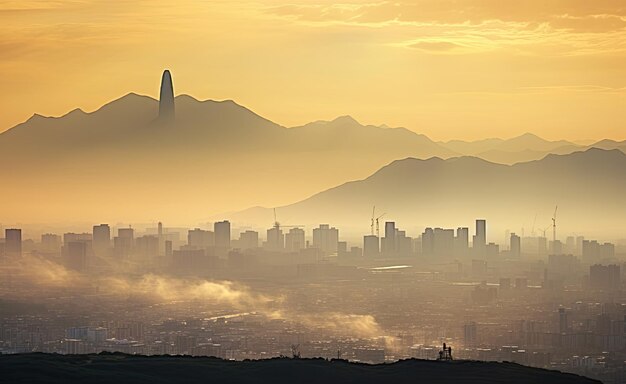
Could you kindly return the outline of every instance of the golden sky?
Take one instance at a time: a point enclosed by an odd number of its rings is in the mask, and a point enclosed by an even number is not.
[[[439,140],[513,136],[529,131],[550,139],[626,139],[626,2],[622,0],[502,0],[326,1],[253,1],[76,0],[72,1],[0,0],[0,132],[37,113],[58,116],[78,107],[88,111],[131,91],[156,97],[163,68],[172,70],[176,93],[187,93],[201,99],[233,99],[281,125],[292,126],[348,114],[363,123],[406,127]]]

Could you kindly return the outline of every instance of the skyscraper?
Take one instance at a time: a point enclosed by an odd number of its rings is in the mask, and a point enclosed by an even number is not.
[[[111,241],[110,228],[108,224],[102,224],[93,226],[93,248],[96,253],[101,253],[105,251],[110,247]]]
[[[158,255],[162,257],[165,253],[165,246],[164,242],[165,240],[163,234],[163,226],[162,222],[158,222],[157,228],[158,246]]]
[[[388,257],[395,256],[397,251],[396,234],[397,230],[395,226],[395,222],[385,222],[385,235],[381,242],[381,255]]]
[[[231,244],[231,226],[229,221],[226,220],[224,221],[214,223],[215,246],[219,248],[230,248]]]
[[[422,256],[432,256],[434,253],[435,244],[434,246],[434,232],[432,228],[426,228],[424,232],[423,232],[421,236],[421,240]]]
[[[513,258],[519,258],[521,255],[521,240],[520,236],[516,235],[515,233],[511,233],[510,236],[510,256]]]
[[[433,251],[434,255],[440,258],[444,257],[449,258],[453,256],[454,246],[454,229],[434,228],[434,242]]]
[[[475,255],[480,257],[484,257],[485,253],[485,247],[487,243],[486,240],[486,220],[482,219],[476,219],[476,227],[475,234],[473,237],[473,248]]]
[[[41,240],[42,250],[45,252],[59,252],[61,248],[61,239],[59,235],[53,234],[41,234]]]
[[[305,230],[298,228],[291,228],[285,236],[285,247],[287,251],[298,251],[305,248]]]
[[[338,241],[338,230],[334,227],[331,228],[328,224],[322,224],[317,228],[313,229],[313,247],[320,249],[324,253],[328,255],[337,253]]]
[[[118,236],[114,238],[114,244],[115,254],[119,257],[128,257],[132,251],[134,244],[134,230],[131,228],[118,228]]]
[[[456,231],[456,236],[454,239],[454,250],[455,256],[466,256],[468,252],[469,242],[469,229],[466,227],[458,227]]]
[[[168,69],[163,72],[160,90],[159,107],[159,118],[161,121],[170,122],[174,120],[175,116],[175,107],[173,85],[171,75]]]
[[[275,226],[267,230],[267,239],[264,245],[265,248],[270,251],[283,251],[285,247],[285,242],[284,235],[282,231],[279,226]]]
[[[259,239],[258,232],[250,230],[241,233],[239,240],[239,247],[242,249],[253,249],[258,248],[259,244]]]
[[[84,241],[70,241],[67,245],[65,252],[66,266],[70,269],[81,271],[85,270],[87,265],[87,253],[88,243]]]
[[[380,249],[379,248],[379,240],[378,236],[374,235],[366,235],[364,237],[363,256],[373,258],[379,256]]]
[[[188,231],[188,245],[195,249],[206,249],[215,245],[215,236],[214,232],[197,228]]]
[[[22,242],[21,229],[5,229],[5,253],[9,256],[21,256],[22,252]]]

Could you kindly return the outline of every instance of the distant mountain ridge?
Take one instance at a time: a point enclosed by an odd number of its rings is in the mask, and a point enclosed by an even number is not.
[[[361,234],[367,233],[372,206],[387,214],[385,219],[398,221],[403,227],[420,228],[427,226],[440,226],[471,225],[476,218],[485,217],[497,228],[495,232],[511,229],[520,233],[523,225],[530,233],[534,215],[538,213],[537,231],[548,226],[553,209],[558,203],[561,214],[559,225],[560,234],[584,231],[589,234],[620,235],[619,228],[623,228],[626,206],[626,154],[618,150],[605,150],[594,148],[565,155],[548,155],[540,160],[510,165],[497,164],[475,157],[461,157],[444,160],[436,157],[424,160],[412,158],[393,161],[365,179],[345,183],[293,204],[276,208],[283,218],[308,218],[310,223],[327,222],[342,228],[352,228],[356,233],[355,223],[361,223]],[[257,207],[231,215],[233,219],[245,222],[255,222],[269,216],[269,212]]]
[[[517,158],[544,157],[546,151],[568,153],[581,148],[567,142],[548,142],[530,134],[509,140],[491,139],[475,143],[452,142],[436,143],[425,136],[406,129],[363,125],[347,115],[328,121],[319,121],[287,129],[232,101],[199,100],[187,95],[176,96],[176,123],[168,124],[158,120],[158,101],[150,97],[130,93],[91,112],[76,109],[60,117],[45,117],[37,115],[0,134],[0,159],[5,165],[5,184],[1,206],[6,220],[49,220],[73,215],[75,219],[100,221],[123,217],[136,220],[156,220],[156,216],[184,220],[203,220],[215,213],[239,210],[247,206],[277,206],[289,201],[296,201],[349,180],[365,178],[383,165],[401,158],[461,157],[462,151],[483,151],[479,156],[487,158],[500,157],[503,163],[515,162]],[[606,141],[602,145],[626,150],[625,144]],[[529,147],[520,152],[508,152],[525,146]]]
[[[141,220],[155,220],[145,214],[156,211],[168,218],[201,220],[211,213],[259,204],[274,204],[299,198],[347,180],[366,176],[380,166],[399,157],[414,156],[423,157],[456,155],[426,137],[402,128],[395,129],[361,125],[352,118],[342,117],[329,122],[318,122],[295,128],[285,128],[232,101],[197,100],[187,95],[176,96],[176,121],[170,124],[158,120],[158,100],[131,93],[88,113],[78,109],[57,118],[36,116],[0,134],[0,160],[7,164],[6,175],[11,181],[4,190],[4,204],[0,204],[8,220],[22,220],[26,217],[47,220],[69,214],[63,207],[73,206],[72,213],[86,220],[108,219],[115,214]],[[171,202],[163,207],[162,198],[167,197]]]
[[[437,142],[441,145],[462,155],[475,156],[494,162],[506,164],[514,164],[514,163],[540,159],[550,153],[559,154],[566,154],[589,147],[582,146],[565,140],[551,141],[546,140],[532,133],[526,133],[519,136],[508,139],[493,138],[468,142],[469,141],[453,140],[445,142]]]

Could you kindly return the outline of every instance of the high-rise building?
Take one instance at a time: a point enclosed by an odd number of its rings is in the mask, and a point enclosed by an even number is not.
[[[486,236],[486,220],[482,219],[476,219],[476,225],[475,234],[473,237],[473,241],[472,245],[474,250],[474,253],[478,256],[484,256],[485,250],[485,246],[487,245]]]
[[[552,255],[553,254],[557,255],[559,254],[563,254],[563,243],[559,240],[554,240],[556,241],[550,241],[549,243],[549,247]]]
[[[158,247],[158,255],[161,256],[165,254],[165,238],[163,232],[163,226],[162,222],[158,222],[157,227]]]
[[[396,254],[401,257],[409,257],[413,255],[412,238],[407,236],[406,235],[406,231],[402,230],[396,230]]]
[[[65,252],[66,264],[67,268],[79,271],[84,271],[87,266],[87,261],[88,243],[85,241],[71,241],[67,243]]]
[[[485,257],[492,259],[496,258],[499,254],[499,245],[494,243],[490,243],[484,246],[484,253]]]
[[[452,229],[435,228],[434,233],[433,254],[439,257],[445,257],[450,258],[453,256],[454,244],[454,230]]]
[[[163,72],[160,90],[159,107],[159,120],[167,122],[173,121],[175,117],[175,102],[174,95],[172,78],[168,69]]]
[[[567,238],[566,236],[565,249],[565,253],[572,254],[574,254],[576,251],[576,240],[574,236],[568,236]]]
[[[216,248],[230,248],[231,244],[231,225],[229,221],[226,220],[224,221],[214,223],[215,243]]]
[[[521,240],[520,236],[516,235],[515,233],[511,233],[510,236],[510,256],[513,258],[520,258],[521,254]]]
[[[313,247],[319,249],[323,253],[327,255],[333,254],[337,253],[339,237],[338,231],[335,227],[331,227],[327,224],[322,224],[317,228],[313,229]]]
[[[152,235],[147,235],[136,238],[136,253],[141,257],[148,260],[153,259],[158,256],[158,250],[159,252],[158,244],[158,236]]]
[[[547,238],[542,236],[537,238],[537,244],[538,252],[537,252],[539,256],[544,256],[548,254],[548,245]]]
[[[93,226],[93,245],[94,251],[98,254],[102,254],[110,248],[111,244],[111,237],[110,228],[108,224],[101,224],[99,225]]]
[[[61,248],[61,239],[59,235],[53,234],[41,234],[41,244],[43,252],[59,252]]]
[[[118,236],[114,238],[114,251],[116,256],[121,257],[128,257],[131,253],[134,247],[134,229],[130,228],[118,228]]]
[[[173,253],[173,242],[170,240],[165,240],[164,246],[165,250],[165,257],[169,259],[172,257]]]
[[[454,250],[455,256],[460,256],[462,257],[468,255],[469,243],[469,228],[465,227],[459,227],[456,231],[456,236],[454,239]]]
[[[119,228],[118,231],[118,237],[134,240],[134,229],[130,227],[128,228]]]
[[[379,245],[379,240],[378,236],[372,235],[366,235],[364,237],[363,256],[370,258],[378,257],[380,252]]]
[[[621,282],[620,266],[615,264],[605,265],[596,264],[590,266],[590,286],[595,289],[600,289],[608,291],[620,290]]]
[[[70,242],[86,242],[91,243],[94,236],[90,233],[73,233],[69,232],[71,233],[65,233],[63,236],[63,244],[66,248]]]
[[[397,230],[395,226],[395,222],[385,222],[385,234],[381,241],[381,254],[386,257],[392,257],[396,255],[397,251],[397,247],[396,236]]]
[[[187,244],[194,249],[206,249],[215,245],[215,239],[214,232],[197,228],[188,231]]]
[[[283,251],[285,248],[285,242],[284,235],[281,228],[277,225],[267,230],[267,239],[264,246],[268,251]]]
[[[422,241],[421,242],[422,251],[422,255],[427,256],[433,256],[435,247],[434,230],[431,228],[426,228],[421,237]]]
[[[582,254],[584,237],[582,236],[577,236],[576,239],[576,246],[575,255],[577,256],[581,256]]]
[[[298,228],[291,228],[285,236],[285,249],[290,252],[297,251],[304,249],[306,245],[305,242],[305,230]]]
[[[259,236],[258,232],[250,230],[246,230],[240,234],[239,243],[239,247],[242,249],[255,249],[259,247]]]
[[[11,256],[22,256],[22,236],[21,229],[5,229],[5,251],[6,255]]]

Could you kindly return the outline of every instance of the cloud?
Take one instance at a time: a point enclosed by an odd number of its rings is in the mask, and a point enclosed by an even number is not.
[[[455,43],[443,41],[420,41],[410,45],[410,47],[426,51],[435,52],[447,52],[459,48],[464,48],[460,45]]]
[[[603,33],[619,31],[623,31],[626,26],[626,17],[624,16],[601,14],[603,15],[590,15],[582,17],[578,17],[567,15],[556,16],[550,19],[549,24],[556,29],[565,29],[565,30],[577,33]]]
[[[112,294],[140,296],[152,300],[163,301],[183,301],[204,300],[213,304],[220,304],[238,308],[261,310],[269,303],[278,299],[252,293],[248,287],[229,281],[212,281],[191,278],[183,279],[151,274],[146,274],[137,279],[131,279],[123,277],[112,277],[101,279],[97,283],[101,290]]]
[[[286,311],[281,309],[273,312],[267,313],[268,317],[274,319],[279,319],[303,326],[307,328],[318,329],[348,336],[365,338],[380,337],[384,336],[384,332],[374,317],[368,314],[358,314],[334,312],[317,312],[313,313],[307,312]]]
[[[556,55],[591,54],[626,50],[626,7],[623,2],[604,0],[596,2],[567,1],[561,0],[549,2],[534,0],[522,2],[511,2],[491,0],[421,0],[394,2],[389,1],[352,4],[301,4],[267,8],[268,13],[311,26],[317,25],[326,27],[334,25],[349,26],[356,28],[376,28],[376,33],[381,35],[380,28],[386,28],[391,36],[411,36],[392,45],[407,46],[431,53],[453,52],[466,53],[506,49],[514,53],[536,53]],[[466,44],[469,39],[475,44]],[[600,34],[603,41],[597,41]]]
[[[356,3],[327,3],[323,2],[287,5],[267,8],[267,12],[308,21],[338,21],[354,23],[383,23],[391,21],[414,23],[456,24],[463,23],[478,24],[491,20],[537,23],[546,22],[555,16],[564,15],[581,18],[597,15],[620,17],[626,16],[626,7],[622,1],[602,0],[590,2],[586,1],[556,0],[548,2],[537,0],[530,0],[522,2],[509,2],[498,0],[419,0],[415,1],[391,1]]]

